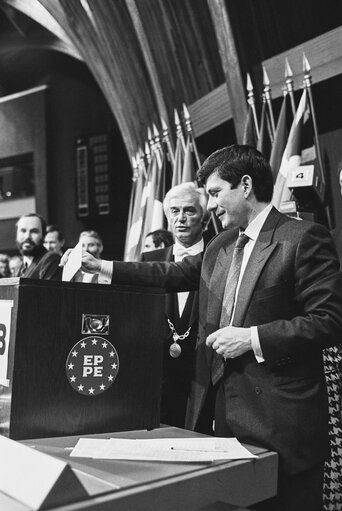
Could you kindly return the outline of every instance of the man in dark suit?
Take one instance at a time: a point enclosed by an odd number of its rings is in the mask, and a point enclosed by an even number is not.
[[[16,225],[16,242],[23,259],[22,263],[17,269],[13,276],[17,276],[34,279],[55,280],[60,280],[61,276],[61,268],[59,267],[60,257],[57,253],[49,252],[44,248],[43,244],[46,228],[46,224],[44,219],[39,215],[34,213],[21,216]]]
[[[163,352],[163,369],[160,422],[170,425],[184,428],[187,402],[193,373],[195,357],[194,353],[198,330],[198,291],[193,291],[166,295],[165,328],[168,333],[164,341]],[[168,221],[169,228],[175,240],[174,244],[165,248],[142,253],[141,261],[181,261],[184,257],[201,253],[204,249],[204,243],[202,235],[207,222],[207,196],[202,188],[197,188],[191,181],[173,187],[166,195],[163,202],[164,213]]]
[[[248,146],[233,145],[215,152],[204,162],[197,176],[205,182],[209,196],[208,209],[215,212],[225,230],[209,243],[203,256],[188,257],[179,263],[98,262],[83,254],[83,265],[91,271],[112,272],[114,282],[161,286],[170,291],[199,288],[199,338],[196,350],[196,367],[187,419],[188,428],[195,428],[210,389],[215,388],[215,434],[219,436],[236,436],[240,441],[266,447],[279,453],[278,495],[258,508],[265,510],[290,511],[322,511],[323,462],[329,454],[327,394],[322,359],[322,349],[338,342],[342,333],[342,286],[337,255],[329,232],[321,225],[289,218],[271,206],[273,186],[271,169],[268,163],[258,151]],[[227,282],[234,281],[233,276],[238,278],[232,306],[232,314],[228,315],[228,304],[233,286],[226,286]]]

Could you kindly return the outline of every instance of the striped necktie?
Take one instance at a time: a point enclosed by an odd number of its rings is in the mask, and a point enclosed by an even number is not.
[[[227,279],[223,298],[220,322],[219,326],[222,328],[228,326],[231,322],[234,305],[237,286],[239,279],[243,258],[244,248],[250,238],[242,232],[238,238],[235,245],[232,260]],[[211,377],[214,386],[222,377],[224,372],[224,358],[215,352],[213,356],[211,371]]]

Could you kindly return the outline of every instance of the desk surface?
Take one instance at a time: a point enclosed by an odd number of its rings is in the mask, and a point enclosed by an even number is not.
[[[245,446],[259,457],[251,460],[219,461],[212,464],[127,461],[97,460],[85,458],[69,458],[70,451],[77,443],[79,436],[27,440],[21,443],[68,462],[77,473],[90,495],[88,499],[80,502],[53,508],[57,511],[77,511],[81,510],[114,511],[174,511],[203,509],[215,502],[227,503],[226,509],[248,506],[271,497],[276,494],[277,464],[277,454],[261,448]],[[87,437],[102,438],[122,437],[133,438],[193,437],[199,434],[176,428],[166,427],[149,431],[135,431],[97,435],[86,435]],[[0,509],[8,511],[27,511],[28,508],[0,494]]]

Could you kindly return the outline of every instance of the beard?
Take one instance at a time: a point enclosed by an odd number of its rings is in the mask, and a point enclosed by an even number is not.
[[[33,257],[39,253],[41,249],[41,244],[37,245],[36,243],[31,240],[24,240],[23,242],[19,243],[17,241],[17,245],[19,250],[22,255],[27,256],[33,256]],[[25,244],[25,249],[24,247]]]

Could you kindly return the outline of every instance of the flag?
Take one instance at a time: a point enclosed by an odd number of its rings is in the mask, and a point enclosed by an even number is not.
[[[274,182],[275,182],[280,168],[283,154],[285,150],[288,133],[289,117],[293,117],[292,113],[289,115],[288,109],[290,108],[289,101],[289,95],[286,93],[284,96],[278,120],[273,144],[270,157],[270,165],[271,165]]]
[[[243,137],[243,142],[241,143],[255,147],[257,147],[257,132],[255,124],[254,115],[253,110],[251,105],[249,103],[248,108],[247,115],[245,123]]]
[[[138,248],[141,232],[142,224],[142,204],[144,203],[146,194],[144,196],[145,184],[145,173],[144,162],[140,159],[138,170],[138,175],[134,192],[134,201],[132,209],[130,226],[126,241],[125,254],[124,259],[127,261],[134,261],[135,259]]]
[[[293,170],[298,169],[299,165],[304,165],[309,162],[311,163],[316,160],[316,149],[313,134],[312,118],[310,110],[310,106],[308,100],[308,93],[305,87],[298,106],[283,155],[279,172],[276,180],[272,202],[278,209],[283,201],[290,200],[292,193],[290,189],[286,185],[288,177]]]
[[[199,162],[197,162],[196,154],[195,149],[195,142],[192,134],[190,133],[188,136],[186,146],[182,174],[182,183],[187,182],[196,182],[196,173],[199,167]]]
[[[181,183],[182,182],[182,178],[184,159],[184,152],[182,140],[179,136],[177,139],[175,154],[175,158],[173,172],[172,182],[171,187],[173,187]]]
[[[257,143],[257,148],[263,155],[267,160],[269,160],[272,148],[273,138],[272,132],[271,123],[266,102],[263,102],[262,107],[259,136]]]

